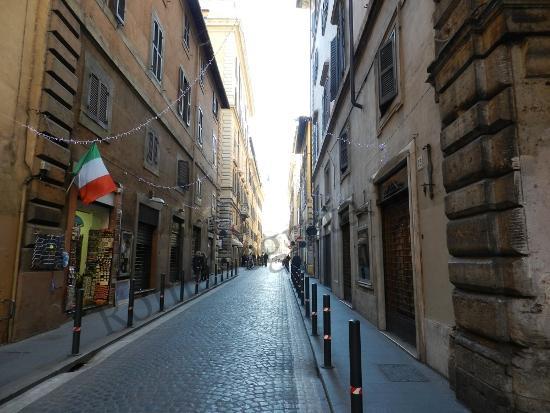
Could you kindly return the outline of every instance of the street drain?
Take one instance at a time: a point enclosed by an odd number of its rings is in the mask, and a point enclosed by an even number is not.
[[[378,364],[378,366],[381,371],[386,377],[390,382],[425,382],[429,381],[423,374],[413,367],[409,365],[405,364]]]

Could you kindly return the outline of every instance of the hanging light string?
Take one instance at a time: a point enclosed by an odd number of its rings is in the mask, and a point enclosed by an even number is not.
[[[189,84],[175,100],[160,111],[140,124],[128,130],[101,138],[87,139],[82,139],[73,137],[66,139],[53,136],[41,132],[31,125],[20,122],[16,119],[12,120],[22,127],[26,128],[36,135],[58,142],[69,144],[76,144],[87,145],[109,141],[118,140],[134,134],[146,127],[152,122],[157,120],[169,111],[185,97],[191,90],[193,86],[203,78],[210,65],[214,62],[216,55],[221,51],[232,32],[233,31],[229,31],[219,47],[204,67],[199,71],[199,75]],[[232,28],[237,26],[240,19],[236,18]]]

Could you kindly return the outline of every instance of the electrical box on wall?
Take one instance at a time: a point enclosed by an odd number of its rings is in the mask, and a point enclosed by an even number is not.
[[[419,171],[423,169],[424,167],[424,162],[423,157],[421,154],[417,159],[417,171]]]

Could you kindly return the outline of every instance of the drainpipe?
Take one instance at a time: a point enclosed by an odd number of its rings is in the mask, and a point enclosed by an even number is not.
[[[350,68],[349,72],[350,92],[351,102],[352,106],[361,109],[364,107],[356,101],[355,83],[354,50],[354,40],[353,17],[354,17],[353,10],[353,0],[349,0],[349,23],[350,53]]]

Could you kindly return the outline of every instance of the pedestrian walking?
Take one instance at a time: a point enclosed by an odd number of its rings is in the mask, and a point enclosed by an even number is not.
[[[201,278],[200,279],[202,282],[205,279],[203,273],[204,272],[205,260],[203,255],[201,251],[196,251],[196,252],[193,258],[192,263],[193,271],[196,278],[197,279]]]
[[[291,263],[291,272],[292,274],[296,274],[300,271],[302,264],[302,260],[300,256],[296,253],[292,258]]]
[[[263,258],[264,266],[267,267],[268,261],[269,256],[268,255],[266,251],[263,256]]]

